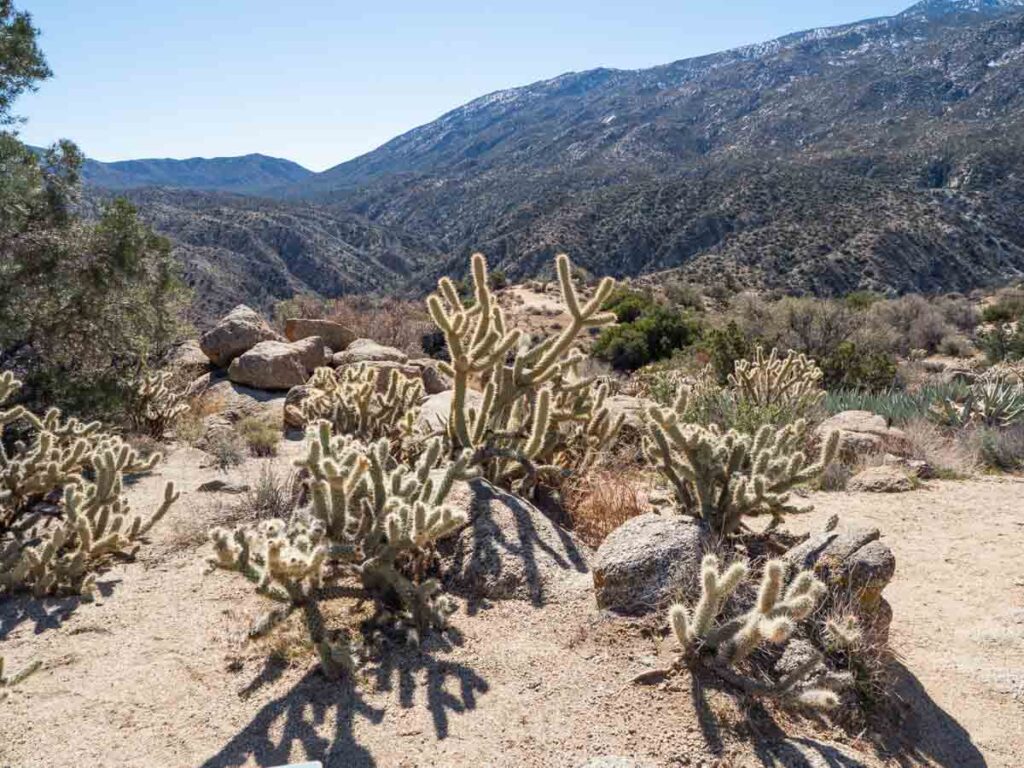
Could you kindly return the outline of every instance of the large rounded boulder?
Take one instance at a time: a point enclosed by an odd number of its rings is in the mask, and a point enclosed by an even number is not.
[[[320,337],[327,346],[335,352],[345,350],[356,338],[356,334],[348,328],[338,323],[332,321],[319,319],[292,318],[287,320],[285,326],[285,335],[288,340],[294,342],[313,337]]]
[[[648,513],[630,519],[610,534],[600,546],[593,563],[593,580],[598,607],[629,615],[638,615],[662,609],[694,588],[702,559],[709,546],[708,530],[690,517],[675,514],[663,515]]]
[[[246,305],[238,305],[226,315],[212,328],[203,334],[199,340],[199,348],[215,366],[222,368],[228,367],[233,360],[261,342],[281,339],[259,314]]]
[[[278,341],[263,341],[233,360],[228,369],[230,381],[261,390],[287,390],[307,382],[307,369],[303,357],[303,351],[294,345]]]

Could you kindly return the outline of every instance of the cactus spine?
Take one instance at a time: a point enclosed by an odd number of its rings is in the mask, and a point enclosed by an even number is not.
[[[763,644],[783,645],[793,636],[799,623],[811,615],[825,592],[825,586],[809,571],[802,571],[784,588],[785,564],[776,560],[766,562],[755,603],[746,613],[722,622],[717,622],[721,609],[750,571],[748,563],[736,561],[723,571],[716,556],[708,555],[702,562],[702,596],[692,612],[682,604],[672,605],[668,613],[669,624],[685,658],[701,657],[711,668],[749,693],[820,709],[830,709],[838,704],[838,696],[827,686],[840,682],[838,678],[820,674],[822,657],[815,655],[779,680],[769,684],[751,681],[732,672],[730,668],[745,661]],[[813,677],[821,677],[823,687],[809,688],[805,685]]]
[[[350,644],[342,634],[329,632],[324,626],[319,602],[340,595],[370,597],[378,606],[377,622],[401,627],[413,641],[430,627],[444,627],[454,607],[435,580],[421,578],[422,564],[436,542],[467,522],[465,515],[444,504],[455,480],[469,476],[467,454],[452,461],[444,460],[441,440],[430,440],[415,465],[400,464],[390,455],[388,441],[383,438],[367,446],[346,435],[333,437],[330,423],[322,420],[310,428],[308,455],[295,464],[308,472],[310,505],[289,522],[274,520],[230,531],[219,527],[210,533],[214,548],[213,566],[239,572],[256,583],[258,592],[283,604],[268,613],[253,628],[250,635],[265,635],[295,611],[301,611],[325,673],[332,678],[351,668],[356,663]],[[359,584],[346,590],[341,583],[347,581]]]
[[[608,390],[578,378],[576,370],[583,357],[572,347],[582,332],[614,322],[614,315],[600,310],[615,284],[609,277],[601,281],[590,300],[583,305],[572,282],[571,263],[565,254],[555,258],[562,299],[571,321],[564,330],[533,345],[522,331],[508,328],[503,313],[489,287],[486,261],[482,254],[474,254],[471,263],[475,302],[467,308],[449,277],[440,279],[437,292],[428,298],[429,314],[445,336],[451,360],[441,367],[453,380],[453,395],[446,433],[455,449],[472,449],[474,463],[480,465],[488,479],[528,489],[541,473],[559,471],[568,454],[578,455],[584,463],[613,440],[622,422],[610,418],[604,403]],[[482,401],[478,409],[468,405],[468,389],[475,378],[483,382]]]
[[[83,424],[73,419],[63,421],[57,409],[52,409],[41,419],[20,406],[0,411],[0,426],[4,429],[19,418],[28,424],[34,435],[30,443],[16,443],[11,453],[0,443],[0,594],[28,589],[37,597],[60,592],[92,596],[96,568],[114,554],[132,554],[140,541],[178,498],[172,483],[167,484],[162,505],[148,519],[132,512],[122,493],[123,475],[150,471],[160,459],[157,454],[143,461],[136,452],[118,438],[101,432],[99,423]],[[8,373],[0,378],[0,402],[16,391],[20,384]]]
[[[789,503],[789,490],[818,476],[834,458],[838,447],[838,434],[833,432],[823,444],[817,461],[809,463],[804,453],[797,448],[805,438],[807,424],[802,420],[778,429],[765,425],[753,437],[731,430],[725,433],[715,425],[684,424],[681,419],[687,405],[687,392],[682,390],[673,408],[650,407],[645,450],[648,458],[672,485],[682,512],[702,520],[721,535],[734,534],[743,527],[743,518],[769,514],[773,527],[781,523],[786,514],[803,511]]]

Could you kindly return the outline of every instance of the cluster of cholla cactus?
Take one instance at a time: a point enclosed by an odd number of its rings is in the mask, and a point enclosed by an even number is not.
[[[169,427],[183,414],[188,411],[187,390],[174,388],[172,384],[173,375],[166,371],[146,374],[136,384],[130,415],[133,427],[138,431],[158,439],[163,437]]]
[[[140,540],[161,519],[178,497],[170,483],[166,487],[163,503],[148,519],[134,513],[122,493],[123,474],[149,472],[160,459],[159,454],[144,460],[122,440],[101,431],[98,423],[85,424],[73,419],[63,420],[59,411],[52,408],[42,419],[20,406],[0,410],[0,439],[14,422],[23,421],[32,435],[30,440],[16,441],[10,447],[0,440],[0,594],[26,590],[37,596],[64,593],[92,596],[96,569],[114,555],[132,555]],[[5,402],[21,385],[9,372],[0,377],[0,402]]]
[[[414,430],[415,421],[424,392],[421,379],[407,378],[394,369],[388,372],[387,384],[382,392],[379,388],[379,370],[362,364],[357,366],[349,366],[338,371],[328,368],[317,368],[308,384],[312,394],[300,404],[303,421],[308,424],[321,420],[330,422],[337,433],[351,435],[367,441],[385,437],[393,441],[410,437]]]
[[[1005,427],[1024,422],[1024,385],[1021,381],[1019,368],[998,365],[974,382],[965,398],[959,399],[942,399],[932,405],[931,414],[933,419],[942,425],[957,428],[973,425],[991,427]]]
[[[734,534],[744,526],[744,517],[771,515],[770,528],[778,525],[788,513],[804,511],[791,504],[788,491],[819,476],[836,455],[839,433],[834,431],[823,443],[817,460],[811,463],[800,447],[805,443],[807,424],[802,419],[777,429],[766,424],[753,435],[723,430],[717,426],[685,423],[684,416],[687,409],[688,391],[682,388],[673,408],[651,407],[648,412],[648,438],[645,442],[645,451],[648,458],[672,485],[682,512],[704,521],[710,529],[723,536]]]
[[[825,394],[821,384],[823,373],[813,360],[805,355],[791,351],[783,358],[775,347],[766,355],[762,346],[757,346],[753,360],[736,360],[734,372],[727,377],[736,403],[773,411],[794,418],[805,417],[821,404]]]
[[[749,694],[762,696],[817,709],[829,709],[838,705],[838,697],[832,688],[842,683],[841,676],[829,672],[823,667],[821,654],[813,654],[777,681],[765,682],[742,677],[731,670],[750,658],[753,653],[766,644],[782,646],[792,638],[800,623],[812,614],[827,589],[810,571],[800,571],[785,588],[786,565],[780,560],[766,562],[755,602],[747,612],[724,620],[720,619],[723,607],[749,573],[749,564],[738,560],[723,570],[716,555],[707,555],[702,564],[700,600],[692,610],[681,604],[672,605],[669,611],[669,625],[682,650],[682,659],[698,659]]]
[[[41,667],[41,662],[37,661],[31,663],[20,669],[19,671],[9,675],[5,673],[5,660],[3,656],[0,656],[0,701],[7,697],[8,689],[12,688],[22,682]]]
[[[589,301],[582,305],[572,281],[570,260],[564,255],[557,256],[556,268],[563,301],[570,320],[565,330],[533,344],[525,332],[507,327],[503,313],[489,287],[486,262],[481,254],[473,255],[471,262],[475,301],[467,307],[450,278],[441,278],[438,292],[428,298],[429,313],[445,337],[451,361],[440,366],[453,380],[453,399],[445,434],[455,450],[471,449],[474,464],[480,466],[487,479],[527,491],[546,473],[560,474],[569,464],[585,464],[602,448],[614,441],[622,420],[611,418],[604,403],[608,388],[578,376],[578,367],[584,358],[574,345],[583,332],[614,322],[614,314],[600,311],[615,283],[608,277],[600,282]],[[482,397],[476,406],[468,396],[472,384],[482,385]]]
[[[383,438],[367,446],[349,435],[333,436],[330,423],[324,420],[312,426],[307,457],[295,463],[308,474],[309,504],[290,521],[273,520],[231,531],[219,527],[210,533],[215,552],[211,565],[239,572],[257,584],[257,591],[281,604],[258,620],[249,635],[264,636],[295,612],[301,612],[325,674],[334,678],[357,663],[347,633],[327,629],[320,608],[321,601],[344,596],[373,599],[379,609],[375,623],[401,628],[412,640],[431,627],[443,627],[454,608],[436,580],[424,577],[426,563],[434,543],[467,522],[465,515],[444,504],[455,481],[469,476],[468,455],[446,460],[441,439],[430,440],[414,467],[397,461],[389,454],[389,442]]]

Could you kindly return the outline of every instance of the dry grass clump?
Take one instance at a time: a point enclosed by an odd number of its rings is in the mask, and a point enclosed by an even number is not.
[[[268,419],[255,416],[246,416],[235,425],[235,429],[252,456],[259,457],[268,457],[277,455],[277,447],[283,435],[280,425],[273,423]]]
[[[589,546],[595,548],[613,531],[629,519],[650,511],[646,495],[641,489],[642,475],[636,468],[625,466],[599,466],[573,478],[564,491],[565,507],[569,526],[580,539]]]
[[[251,520],[274,519],[287,520],[300,505],[303,497],[303,486],[297,472],[280,473],[270,462],[264,462],[260,468],[259,476],[240,500],[239,507],[243,514],[238,518]]]
[[[933,422],[925,418],[918,418],[910,421],[903,427],[909,458],[924,461],[931,467],[936,477],[947,479],[965,478],[975,473],[979,466],[977,453],[970,445],[963,435],[951,435],[945,432]]]

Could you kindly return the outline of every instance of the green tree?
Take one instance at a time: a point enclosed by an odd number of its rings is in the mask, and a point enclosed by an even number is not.
[[[185,295],[168,243],[139,222],[135,208],[122,199],[100,204],[96,220],[84,220],[75,213],[79,205],[79,171],[83,156],[72,142],[62,141],[40,154],[29,148],[10,131],[0,133],[0,367],[14,369],[25,382],[26,397],[100,415],[111,415],[137,374],[178,337],[181,329],[179,318]],[[14,98],[49,76],[29,15],[15,11],[10,2],[0,0],[0,125],[16,122],[9,112]]]

